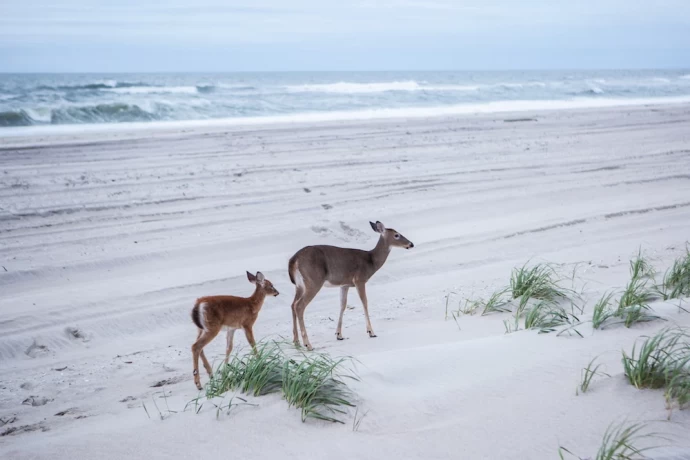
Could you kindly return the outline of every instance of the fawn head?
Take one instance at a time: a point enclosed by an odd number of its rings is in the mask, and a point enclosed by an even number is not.
[[[258,272],[254,275],[247,271],[247,277],[249,281],[257,286],[257,289],[261,290],[266,295],[274,296],[278,296],[279,292],[275,288],[269,280],[267,280],[261,272]]]
[[[401,247],[407,249],[413,248],[414,244],[397,231],[393,229],[387,229],[379,220],[375,223],[370,222],[372,229],[376,232],[382,235],[382,236],[389,247]]]

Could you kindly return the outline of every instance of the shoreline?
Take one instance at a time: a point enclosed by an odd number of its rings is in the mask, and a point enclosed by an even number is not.
[[[299,114],[175,121],[129,122],[117,123],[41,125],[18,127],[0,127],[0,148],[19,145],[21,141],[37,137],[51,136],[56,138],[79,135],[121,135],[134,136],[144,133],[166,133],[193,130],[206,130],[213,131],[226,129],[263,128],[294,126],[326,125],[332,123],[375,121],[388,121],[408,119],[420,119],[440,117],[463,117],[485,115],[533,112],[541,112],[610,109],[629,107],[651,106],[658,107],[690,103],[690,96],[677,96],[679,97],[619,99],[574,98],[570,100],[510,100],[446,106],[323,112]]]

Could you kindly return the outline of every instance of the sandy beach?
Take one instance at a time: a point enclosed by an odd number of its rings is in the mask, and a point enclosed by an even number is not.
[[[690,237],[690,103],[671,104],[323,122],[183,127],[37,134],[0,138],[0,433],[0,456],[5,459],[292,458],[308,459],[395,458],[555,459],[562,445],[584,458],[594,456],[610,423],[642,421],[670,439],[652,458],[690,459],[690,411],[674,411],[669,422],[662,390],[638,390],[625,381],[620,351],[629,352],[637,339],[673,325],[690,326],[690,315],[678,307],[680,299],[649,304],[663,320],[593,331],[587,322],[593,304],[606,291],[621,290],[630,279],[629,261],[641,249],[661,274],[684,252]],[[415,249],[393,251],[383,269],[367,284],[370,316],[378,338],[367,337],[360,301],[351,292],[344,323],[344,341],[335,340],[339,289],[323,289],[306,311],[307,328],[316,351],[356,358],[359,381],[352,383],[362,423],[353,431],[354,409],[341,424],[300,420],[299,412],[274,395],[248,399],[258,406],[238,406],[226,415],[207,404],[198,414],[184,406],[199,395],[192,381],[191,345],[197,332],[188,315],[197,297],[216,294],[250,295],[245,271],[262,271],[282,294],[267,300],[254,329],[257,339],[292,337],[291,304],[295,290],[286,273],[289,258],[304,245],[325,244],[371,249],[377,242],[368,222],[379,220],[414,241]],[[511,314],[461,315],[455,320],[446,313],[468,299],[484,297],[508,283],[512,269],[529,261],[552,263],[566,286],[582,294],[581,336],[522,330],[506,334],[504,322]],[[589,392],[575,395],[582,369],[597,355],[609,377],[596,377]],[[221,336],[205,349],[217,365],[225,353]],[[237,351],[247,351],[245,336],[236,335]]]

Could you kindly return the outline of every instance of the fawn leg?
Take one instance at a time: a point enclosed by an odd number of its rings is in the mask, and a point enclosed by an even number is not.
[[[193,370],[194,382],[197,388],[197,389],[201,390],[202,388],[200,381],[198,370],[198,362],[200,354],[203,352],[203,348],[209,343],[211,342],[218,332],[217,330],[213,331],[204,330],[200,333],[198,338],[192,346],[193,364]],[[207,372],[211,370],[210,365],[207,369]],[[204,356],[205,365],[208,364]]]

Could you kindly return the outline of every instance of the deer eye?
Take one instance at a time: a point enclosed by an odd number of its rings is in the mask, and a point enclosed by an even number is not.
[[[399,240],[401,235],[400,234],[395,234],[394,237],[394,239],[398,240],[398,238]]]

